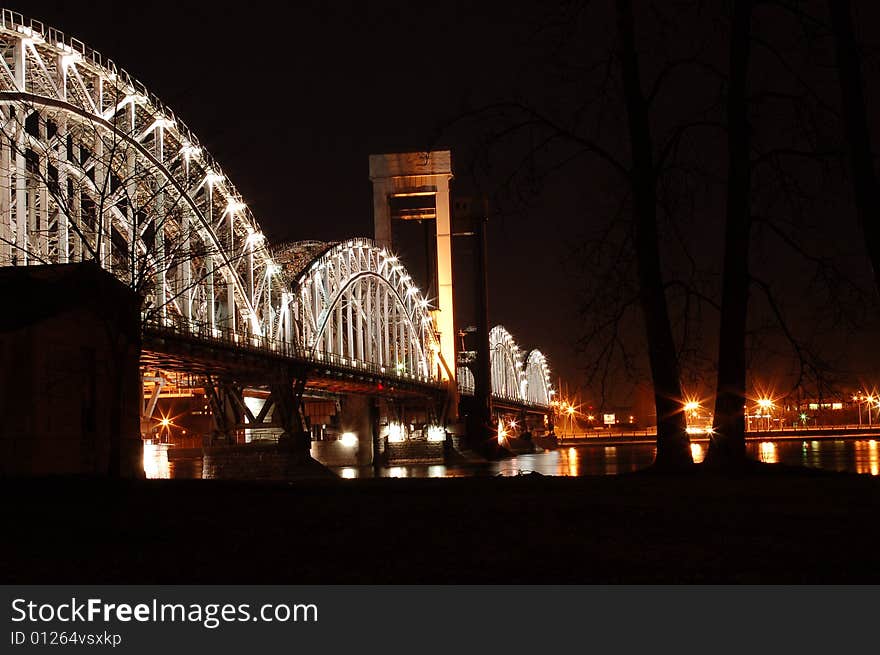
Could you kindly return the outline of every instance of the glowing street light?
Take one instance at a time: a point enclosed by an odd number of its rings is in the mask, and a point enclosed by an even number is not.
[[[764,397],[757,400],[757,406],[761,409],[763,413],[763,417],[767,418],[767,429],[770,430],[771,428],[771,411],[774,406],[774,403],[772,399]]]

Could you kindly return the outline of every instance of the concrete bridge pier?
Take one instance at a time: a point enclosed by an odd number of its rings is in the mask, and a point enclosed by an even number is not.
[[[377,462],[378,412],[375,401],[372,397],[364,395],[348,395],[343,398],[341,412],[341,428],[345,432],[354,434],[357,439],[356,454],[356,462],[358,466],[370,466]]]
[[[214,430],[211,436],[211,444],[236,444],[238,426],[244,423],[243,400],[241,396],[241,390],[237,388],[233,382],[226,380],[221,380],[208,376],[205,385],[214,423]]]
[[[304,374],[296,377],[290,372],[286,372],[277,383],[270,385],[271,395],[271,400],[274,404],[274,419],[283,431],[278,442],[279,447],[289,451],[293,455],[306,459],[310,458],[311,437],[305,426],[302,415],[302,397],[306,380]]]

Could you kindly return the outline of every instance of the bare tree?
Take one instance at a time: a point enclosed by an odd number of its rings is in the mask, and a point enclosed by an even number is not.
[[[750,24],[752,16],[752,0],[734,0],[729,47],[729,76],[727,98],[727,150],[728,160],[726,213],[718,366],[713,432],[707,457],[707,464],[719,466],[739,465],[745,461],[745,420],[743,410],[746,399],[746,335],[749,283],[749,255],[751,236],[750,184],[751,180],[747,77],[750,58]]]
[[[880,292],[880,223],[877,218],[880,214],[880,196],[876,171],[874,166],[863,86],[861,59],[853,28],[850,0],[829,0],[828,5],[833,33],[843,113],[843,120],[846,137],[846,149],[849,155],[855,201],[868,254],[873,269],[876,289]]]
[[[665,291],[663,269],[660,261],[657,213],[657,193],[653,143],[646,100],[642,90],[640,69],[636,47],[635,24],[631,0],[617,0],[616,6],[620,45],[621,72],[628,118],[632,165],[630,175],[634,208],[633,214],[634,242],[638,273],[640,301],[645,324],[657,417],[657,453],[655,465],[660,469],[679,468],[693,462],[681,402],[683,397],[679,365],[672,333]]]

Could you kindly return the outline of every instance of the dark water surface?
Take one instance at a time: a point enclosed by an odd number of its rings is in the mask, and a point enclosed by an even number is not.
[[[534,472],[557,476],[608,475],[638,470],[652,464],[656,447],[648,444],[621,444],[612,446],[592,445],[581,445],[519,456],[497,462],[469,465],[417,464],[386,467],[376,471],[372,469],[342,468],[333,469],[343,478],[372,477],[445,477],[515,475]],[[777,463],[880,476],[880,444],[878,440],[852,437],[842,437],[837,439],[809,440],[770,440],[747,443],[748,452],[754,459],[769,463]],[[186,464],[168,463],[166,445],[145,446],[145,471],[150,478],[185,477],[200,477],[196,461]],[[696,462],[702,461],[707,447],[705,443],[694,443],[691,448]]]

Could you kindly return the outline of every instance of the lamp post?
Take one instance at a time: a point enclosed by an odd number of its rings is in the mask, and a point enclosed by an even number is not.
[[[768,398],[762,398],[757,401],[759,407],[764,412],[763,416],[767,419],[767,430],[770,431],[771,429],[771,410],[773,406],[773,401]]]

